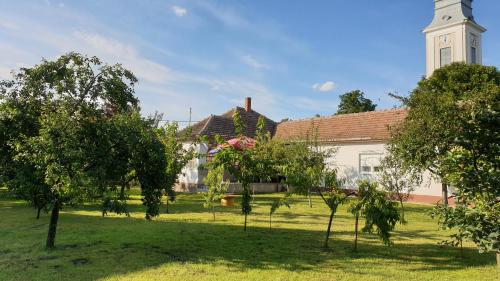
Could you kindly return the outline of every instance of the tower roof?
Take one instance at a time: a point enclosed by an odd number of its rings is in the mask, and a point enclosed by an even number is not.
[[[458,23],[467,22],[471,23],[478,27],[480,30],[485,31],[485,29],[476,23],[474,19],[472,5],[473,0],[434,0],[435,4],[435,12],[433,20],[430,25],[425,28],[424,32],[433,30],[433,29],[454,24]]]

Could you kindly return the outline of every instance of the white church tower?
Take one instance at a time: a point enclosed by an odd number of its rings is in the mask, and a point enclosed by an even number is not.
[[[435,0],[435,14],[432,23],[427,27],[423,31],[426,37],[426,65],[427,77],[431,76],[434,70],[452,63],[453,62],[464,62],[470,64],[482,64],[482,33],[487,30],[475,22],[472,12],[472,4],[473,0]]]

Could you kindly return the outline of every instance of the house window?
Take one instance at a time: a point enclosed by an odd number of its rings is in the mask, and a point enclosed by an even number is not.
[[[376,175],[381,169],[380,167],[380,163],[383,156],[381,153],[361,153],[359,156],[359,169],[361,177],[365,177],[369,178]]]
[[[471,47],[471,64],[477,64],[477,52],[476,47]]]
[[[452,60],[451,53],[451,47],[447,47],[445,48],[441,48],[440,51],[440,67],[443,67],[447,65],[451,64]]]

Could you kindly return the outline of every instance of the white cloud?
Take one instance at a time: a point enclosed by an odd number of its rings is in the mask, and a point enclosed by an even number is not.
[[[108,62],[117,62],[121,63],[127,68],[129,68],[142,80],[154,83],[165,83],[174,80],[175,75],[171,69],[163,65],[147,59],[141,56],[136,49],[132,46],[96,33],[74,32],[73,36],[75,43],[72,47],[70,44],[68,51],[75,49],[80,50],[88,54],[98,55]]]
[[[3,28],[7,29],[14,30],[18,29],[18,26],[16,24],[9,22],[0,22],[0,27]]]
[[[172,10],[176,16],[181,17],[182,17],[188,13],[187,9],[179,6],[174,5],[173,7],[172,5]]]
[[[249,66],[250,66],[257,69],[266,68],[268,68],[268,66],[260,62],[250,55],[246,55],[241,57],[242,62]]]
[[[317,83],[312,86],[312,89],[319,92],[328,92],[332,91],[337,88],[337,84],[332,81],[327,81],[323,83]]]

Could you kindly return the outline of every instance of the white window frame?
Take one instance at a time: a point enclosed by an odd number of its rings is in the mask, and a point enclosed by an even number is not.
[[[376,176],[380,170],[379,171],[375,171],[376,169],[380,169],[380,163],[383,157],[383,153],[377,152],[361,152],[358,156],[358,166],[359,176],[368,178]],[[364,162],[369,159],[375,159],[376,164],[370,163],[364,163]],[[364,172],[363,169],[365,167],[370,167],[370,171],[368,172]]]

